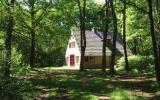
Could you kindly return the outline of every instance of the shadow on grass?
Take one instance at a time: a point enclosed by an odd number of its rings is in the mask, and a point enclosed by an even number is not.
[[[41,86],[45,87],[49,89],[49,96],[48,96],[44,99],[49,100],[58,100],[56,99],[63,100],[98,100],[98,98],[99,96],[104,97],[108,97],[114,100],[140,100],[142,100],[148,98],[142,95],[138,96],[134,94],[135,89],[136,90],[139,90],[143,92],[150,93],[155,93],[160,89],[156,89],[158,88],[157,85],[152,85],[154,82],[151,80],[137,81],[139,80],[130,81],[128,80],[122,81],[122,77],[112,77],[114,78],[105,75],[103,78],[101,73],[93,72],[94,73],[88,72],[84,73],[80,73],[77,71],[70,71],[66,70],[66,71],[57,71],[50,73],[45,73],[41,75],[32,78],[30,80],[35,87],[41,87]],[[153,96],[153,97],[149,99],[156,98],[156,97]],[[40,91],[42,90],[37,90]]]

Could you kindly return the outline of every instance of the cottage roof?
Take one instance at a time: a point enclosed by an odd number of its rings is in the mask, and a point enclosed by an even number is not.
[[[102,39],[103,35],[102,34],[104,33],[100,32],[96,32],[88,30],[86,30],[86,48],[85,55],[88,56],[100,56],[104,55],[102,53],[102,46],[103,44]],[[122,39],[119,33],[117,37],[116,51],[116,55],[123,55],[123,52]],[[79,48],[80,50],[80,32],[79,30],[75,30],[73,31],[72,32],[73,36],[74,36],[76,41]],[[109,56],[111,55],[111,47],[107,47],[106,45],[106,55]],[[108,32],[107,37],[107,39],[111,39],[112,42],[113,32]]]

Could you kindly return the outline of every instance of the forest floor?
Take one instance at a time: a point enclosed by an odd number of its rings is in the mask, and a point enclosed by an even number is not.
[[[33,99],[40,100],[160,100],[160,86],[155,82],[155,78],[153,75],[147,74],[119,74],[112,76],[111,77],[108,73],[104,74],[99,71],[101,70],[91,70],[84,72],[80,72],[77,70],[58,69],[44,68],[40,68],[36,69],[31,70],[33,71],[28,71],[25,75],[21,75],[19,78],[22,80],[30,81],[32,83],[33,87]]]

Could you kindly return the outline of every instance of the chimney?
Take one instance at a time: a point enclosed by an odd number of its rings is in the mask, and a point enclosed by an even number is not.
[[[102,38],[102,37],[98,31],[98,29],[94,27],[92,28],[92,32],[94,32],[101,40]]]
[[[93,27],[92,30],[95,34],[96,33],[98,32],[97,28]]]

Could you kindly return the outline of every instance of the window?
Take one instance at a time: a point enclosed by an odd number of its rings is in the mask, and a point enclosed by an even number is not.
[[[67,64],[69,59],[67,56],[66,59]]]
[[[70,44],[69,42],[69,48],[74,48],[75,46],[75,42],[71,42]]]
[[[88,62],[89,61],[89,57],[87,57],[89,56],[85,57],[85,61]]]
[[[85,58],[85,62],[95,62],[95,57],[90,56],[86,56]]]
[[[79,63],[79,56],[76,56],[76,63]]]

